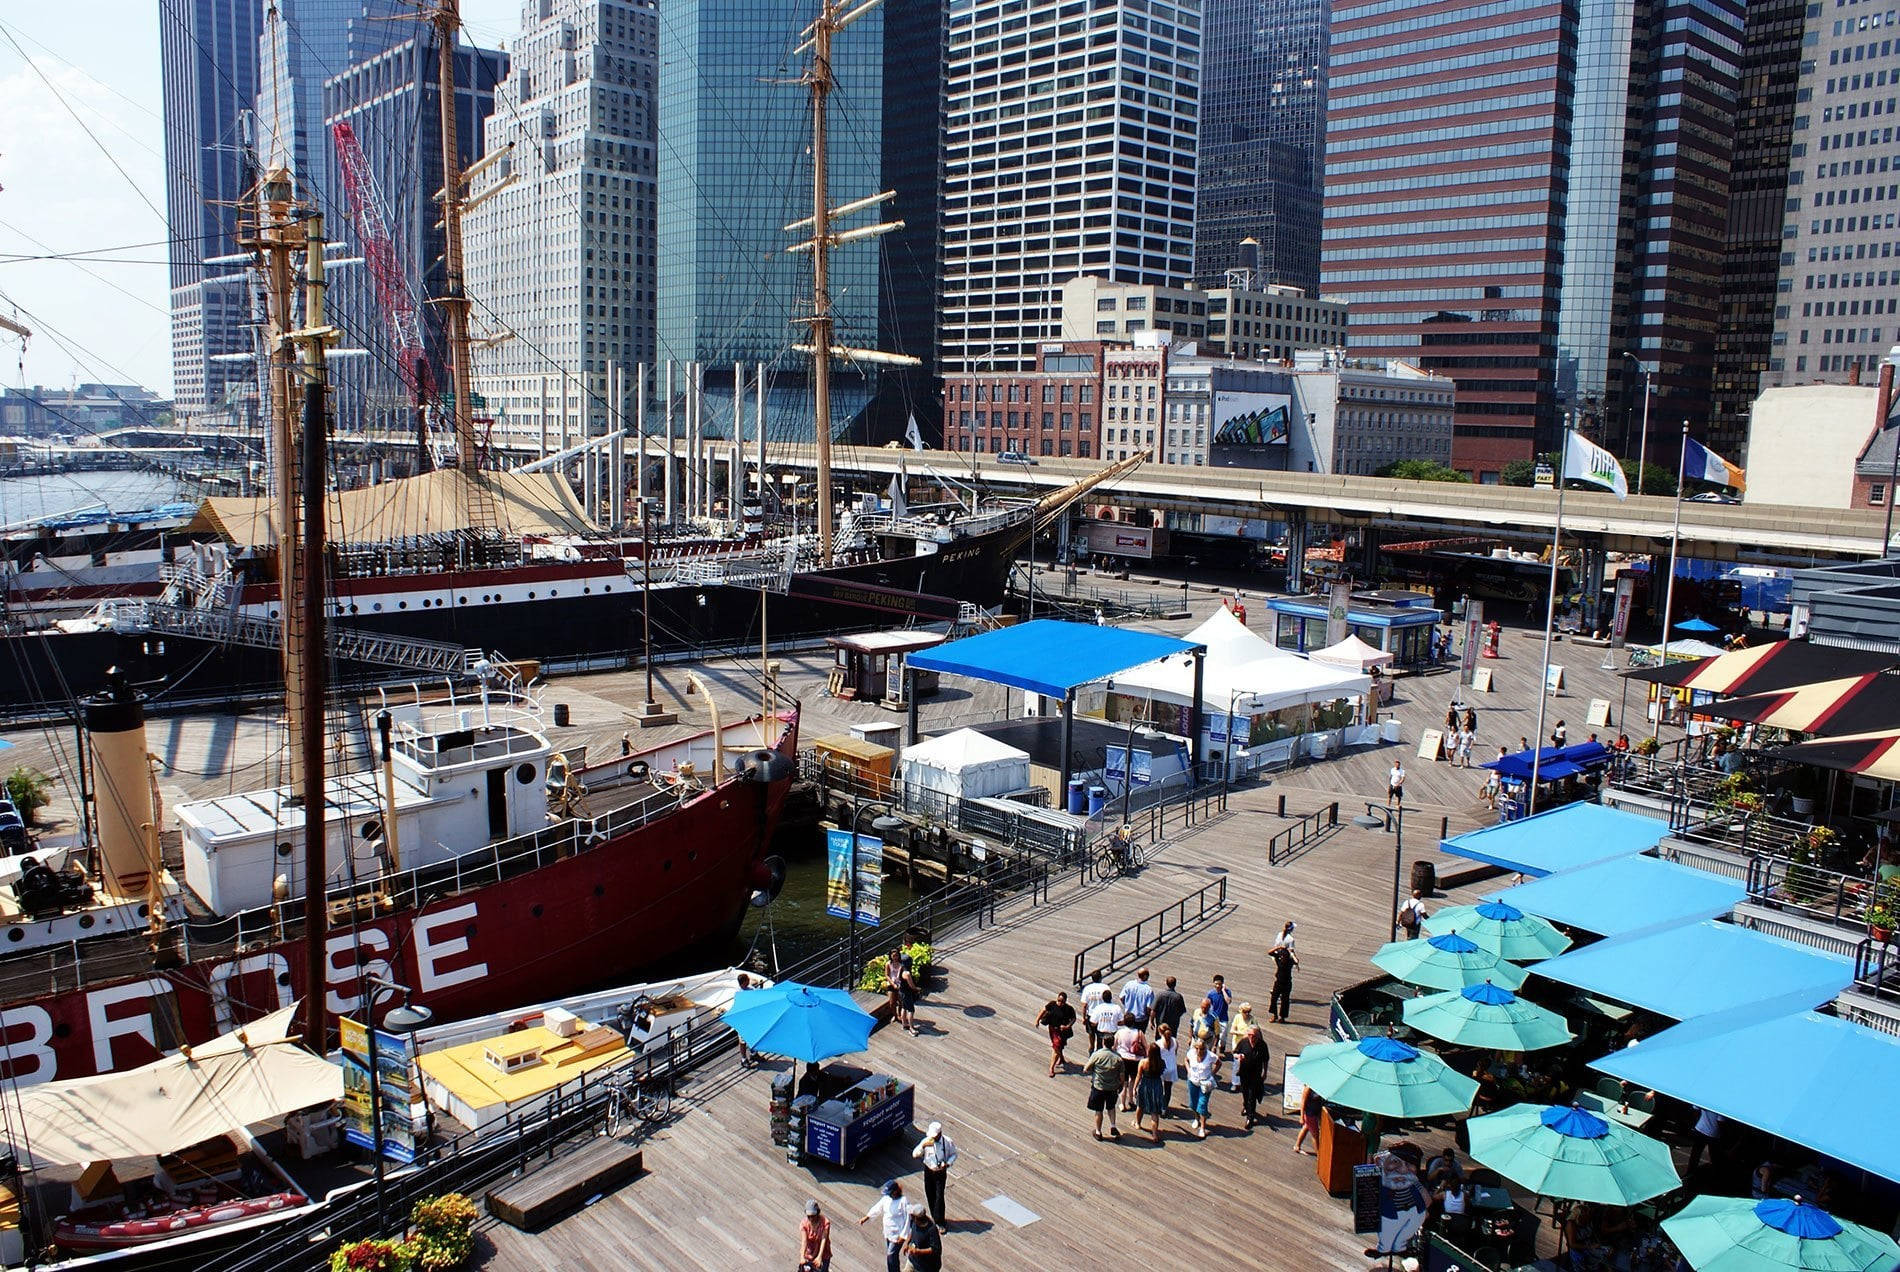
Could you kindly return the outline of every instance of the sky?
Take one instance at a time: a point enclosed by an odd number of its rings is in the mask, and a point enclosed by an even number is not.
[[[0,311],[35,331],[28,342],[0,329],[0,386],[63,386],[75,382],[138,383],[169,397],[171,373],[158,20],[161,0],[84,0],[80,3],[0,4]],[[503,47],[519,29],[520,0],[462,0],[466,38],[487,47]]]

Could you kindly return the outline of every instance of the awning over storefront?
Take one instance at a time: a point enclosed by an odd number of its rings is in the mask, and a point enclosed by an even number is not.
[[[1826,737],[1772,750],[1768,754],[1774,757],[1823,768],[1854,773],[1889,781],[1900,781],[1900,728],[1840,737]]]
[[[1724,653],[1693,665],[1688,674],[1678,674],[1680,663],[1628,672],[1630,679],[1664,683],[1685,689],[1728,695],[1753,694],[1790,689],[1801,685],[1882,670],[1900,663],[1900,658],[1888,653],[1811,644],[1805,640],[1786,640]]]
[[[1524,883],[1496,894],[1496,899],[1543,918],[1601,936],[1616,936],[1666,925],[1727,916],[1746,895],[1744,884],[1697,869],[1643,855],[1620,857]]]
[[[1830,1000],[1852,981],[1852,965],[1845,959],[1726,922],[1703,921],[1610,938],[1534,965],[1531,969],[1538,976],[1683,1021],[1757,1003],[1785,998],[1811,1007]]]
[[[1873,672],[1798,686],[1788,690],[1752,694],[1717,701],[1697,709],[1714,717],[1811,734],[1845,735],[1889,728],[1900,719],[1900,674]]]
[[[1441,851],[1531,876],[1543,876],[1615,858],[1642,853],[1655,846],[1670,829],[1664,821],[1581,801],[1523,819],[1486,827],[1441,841]]]

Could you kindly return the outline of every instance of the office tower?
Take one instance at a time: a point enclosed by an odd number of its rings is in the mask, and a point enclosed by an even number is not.
[[[808,53],[795,52],[817,10],[817,0],[666,0],[660,11],[659,179],[657,357],[703,364],[706,401],[703,422],[713,437],[730,432],[732,364],[771,363],[767,435],[810,439],[812,411],[805,382],[810,358],[787,350],[809,336],[798,320],[811,312],[811,259],[785,250],[810,232],[783,228],[812,216],[811,102],[799,79]],[[835,207],[879,192],[885,14],[874,9],[834,37],[828,137],[829,202]],[[840,346],[870,347],[879,334],[880,256],[876,243],[838,246],[830,259],[829,290]],[[832,410],[835,429],[849,428],[869,400],[870,377],[846,364],[836,364]],[[879,208],[839,222],[836,233],[881,220]],[[914,106],[925,113],[934,108],[926,93]]]
[[[940,438],[943,421],[935,389],[935,372],[941,256],[939,202],[942,187],[945,96],[944,63],[947,12],[941,0],[886,0],[883,6],[884,73],[882,83],[882,188],[896,195],[882,210],[886,218],[903,222],[904,228],[877,240],[881,257],[877,348],[920,358],[921,368],[881,368],[867,440],[880,441],[901,437],[912,414],[926,439]]]
[[[1558,326],[1558,403],[1584,429],[1629,458],[1645,455],[1667,468],[1670,439],[1687,420],[1698,437],[1705,433],[1710,404],[1728,217],[1730,168],[1743,32],[1743,0],[1577,0],[1576,68]],[[1645,366],[1649,370],[1651,443],[1645,452],[1638,436],[1644,413]]]
[[[1750,0],[1747,11],[1734,143],[1731,154],[1728,234],[1723,261],[1722,305],[1709,427],[1709,445],[1724,455],[1740,459],[1746,448],[1752,408],[1771,357],[1790,157],[1806,0]]]
[[[328,318],[344,331],[344,344],[365,350],[366,356],[338,358],[331,371],[338,429],[373,427],[400,429],[413,427],[412,395],[398,371],[398,351],[369,269],[363,263],[358,227],[350,215],[330,130],[338,123],[350,124],[381,197],[379,211],[414,304],[437,385],[447,386],[446,354],[428,298],[442,296],[444,240],[434,193],[441,183],[438,49],[432,36],[410,39],[347,68],[324,83],[322,107],[328,189],[336,192],[326,231],[331,238],[356,246],[354,252],[329,272]],[[484,124],[492,110],[494,88],[507,71],[507,55],[463,46],[454,51],[459,166],[465,168],[481,155]]]
[[[940,330],[941,372],[1032,369],[1036,343],[1059,331],[1062,284],[1081,273],[1124,282],[1178,284],[1191,277],[1202,32],[1200,0],[1102,0],[1085,8],[1069,0],[958,0],[949,7],[948,106],[943,226],[944,298]]]
[[[1454,379],[1458,394],[1452,465],[1483,480],[1494,480],[1504,464],[1555,444],[1559,419],[1555,391],[1557,319],[1575,64],[1576,8],[1563,0],[1532,0],[1504,8],[1484,0],[1462,0],[1421,9],[1391,6],[1386,0],[1334,0],[1329,70],[1322,291],[1352,304],[1349,346],[1354,354],[1399,358]]]
[[[1896,149],[1894,101],[1900,80],[1900,30],[1887,9],[1859,1],[1809,7],[1793,131],[1773,346],[1763,387],[1815,382],[1848,384],[1858,378],[1873,379],[1879,363],[1900,335],[1900,246],[1894,215],[1900,210],[1900,150]]]
[[[1227,271],[1248,266],[1257,270],[1254,285],[1291,285],[1313,294],[1318,290],[1329,0],[1205,0],[1205,77],[1201,104],[1194,277],[1204,289],[1225,285]],[[1241,243],[1251,237],[1258,245],[1257,261],[1242,258]]]
[[[184,416],[222,407],[228,384],[253,385],[253,368],[232,356],[250,352],[248,276],[241,261],[227,260],[241,252],[235,240],[240,203],[253,181],[246,146],[257,85],[257,57],[262,8],[253,0],[175,0],[160,7],[160,43],[168,218],[172,240],[169,251],[175,408]]]
[[[331,186],[330,139],[324,127],[324,81],[422,31],[415,7],[406,0],[274,0],[264,6],[265,18],[258,51],[257,142],[261,165],[266,170],[283,166],[296,177],[298,191],[334,223],[345,210],[338,190]]]
[[[658,15],[654,0],[538,0],[524,7],[524,21],[486,123],[483,153],[497,158],[472,180],[472,204],[464,223],[472,327],[477,337],[474,386],[488,415],[548,420],[564,436],[605,431],[607,364],[631,367],[654,356],[654,101]]]

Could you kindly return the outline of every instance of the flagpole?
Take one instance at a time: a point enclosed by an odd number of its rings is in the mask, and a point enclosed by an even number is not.
[[[1566,413],[1564,434],[1556,468],[1558,500],[1551,552],[1551,563],[1546,620],[1543,633],[1543,648],[1536,730],[1532,740],[1531,772],[1526,805],[1526,816],[1535,815],[1542,745],[1549,692],[1549,676],[1559,572],[1559,561],[1569,448],[1575,419]]]
[[[1667,667],[1671,629],[1674,586],[1677,564],[1683,489],[1686,483],[1686,446],[1689,428],[1688,421],[1684,419],[1679,450],[1678,479],[1675,501],[1669,560],[1669,572],[1666,584],[1660,666]],[[1652,723],[1652,739],[1658,738],[1663,712],[1663,696],[1667,691],[1667,685],[1659,686],[1656,715]]]

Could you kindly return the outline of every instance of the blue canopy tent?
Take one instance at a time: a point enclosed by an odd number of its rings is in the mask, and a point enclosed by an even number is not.
[[[1619,936],[1548,959],[1530,969],[1535,975],[1681,1021],[1783,998],[1811,1007],[1832,999],[1853,980],[1852,964],[1843,958],[1725,922],[1703,921]]]
[[[1061,700],[1062,737],[1061,789],[1069,782],[1074,692],[1080,686],[1109,679],[1120,672],[1176,654],[1189,654],[1195,664],[1188,739],[1194,763],[1189,773],[1198,774],[1205,645],[1143,631],[1051,620],[1036,620],[984,633],[906,656],[907,745],[918,742],[917,698],[907,681],[912,671],[927,670],[1000,684]]]
[[[1710,873],[1652,857],[1639,855],[1620,857],[1551,875],[1504,890],[1491,898],[1551,921],[1609,938],[1666,925],[1727,916],[1746,897],[1745,885]]]
[[[1696,1105],[1890,1180],[1900,1181],[1900,1151],[1896,1151],[1891,1114],[1895,1090],[1900,1090],[1900,1038],[1812,1010],[1783,1012],[1770,1004],[1683,1023],[1592,1063],[1593,1069]]]
[[[1546,747],[1539,749],[1528,749],[1486,762],[1482,767],[1495,770],[1504,778],[1525,781],[1530,779],[1535,761],[1539,781],[1556,780],[1607,765],[1613,752],[1601,742],[1586,742],[1563,747]]]
[[[1518,820],[1475,830],[1440,841],[1441,851],[1527,875],[1544,876],[1618,857],[1638,855],[1655,846],[1670,830],[1664,821],[1581,801]]]

